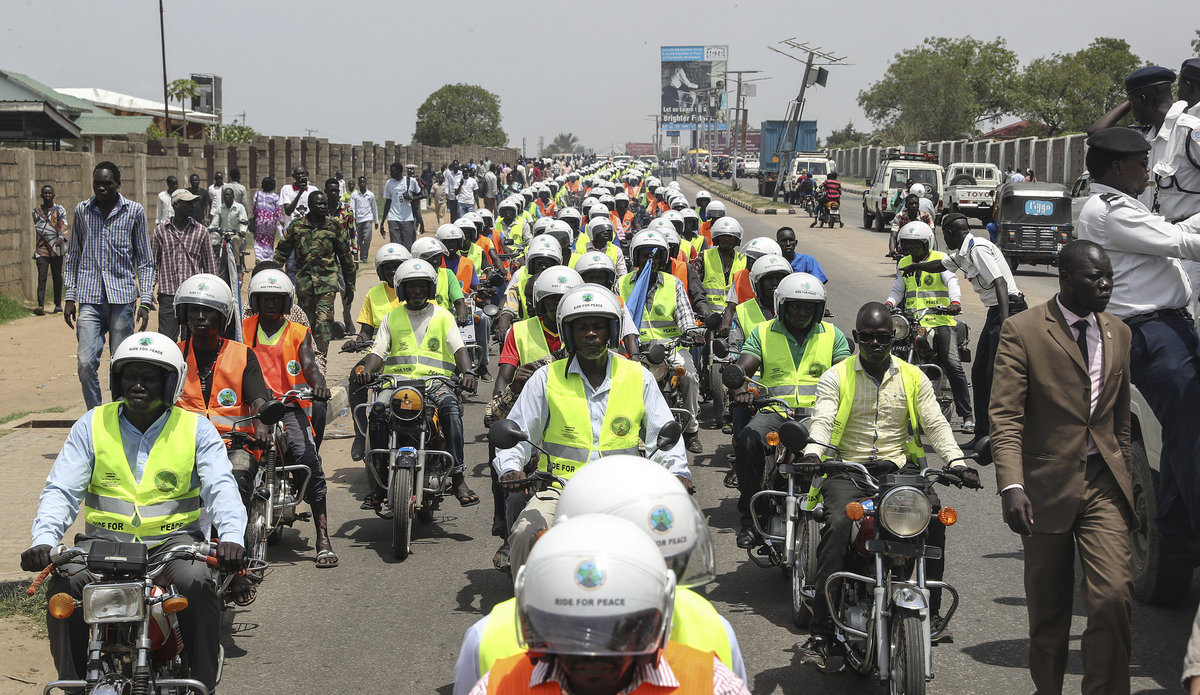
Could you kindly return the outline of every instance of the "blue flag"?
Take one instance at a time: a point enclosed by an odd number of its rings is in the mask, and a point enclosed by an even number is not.
[[[654,276],[653,270],[659,249],[654,249],[651,257],[642,269],[636,281],[635,281],[626,305],[636,325],[640,328],[642,322],[644,306],[647,298],[648,290]]]

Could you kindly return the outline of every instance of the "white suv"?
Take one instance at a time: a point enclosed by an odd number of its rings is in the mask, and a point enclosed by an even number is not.
[[[868,190],[863,199],[863,227],[869,229],[873,227],[880,232],[886,231],[894,213],[892,203],[897,193],[903,190],[908,180],[925,185],[926,195],[936,207],[944,192],[944,169],[938,164],[936,155],[928,153],[887,152],[874,177],[867,180]]]

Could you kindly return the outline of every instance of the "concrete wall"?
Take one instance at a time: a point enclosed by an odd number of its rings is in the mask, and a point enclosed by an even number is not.
[[[175,175],[184,187],[191,173],[200,174],[202,185],[209,186],[216,170],[226,174],[233,165],[241,170],[243,186],[257,191],[264,177],[273,175],[279,187],[291,182],[290,168],[302,164],[308,169],[311,182],[319,187],[338,170],[352,186],[360,175],[368,176],[368,186],[381,198],[391,162],[413,163],[419,172],[428,161],[437,169],[455,159],[467,164],[471,160],[515,163],[520,153],[518,149],[463,146],[444,148],[364,142],[359,145],[329,143],[327,139],[259,136],[251,145],[233,145],[197,140],[183,142],[167,139],[147,142],[144,137],[132,136],[128,139],[103,141],[103,155],[84,152],[59,152],[0,147],[0,294],[32,301],[36,286],[36,267],[33,261],[34,239],[31,211],[39,201],[41,185],[54,185],[58,202],[71,212],[75,205],[91,196],[91,172],[97,161],[112,161],[122,170],[121,194],[144,205],[151,225],[155,217],[158,191],[164,190],[167,175]]]
[[[1012,165],[1021,169],[1032,168],[1040,181],[1061,183],[1070,187],[1084,170],[1085,135],[1069,135],[1052,138],[1025,138],[1001,141],[970,141],[966,140],[927,142],[904,146],[906,151],[934,152],[943,166],[956,162],[993,163],[1003,170]],[[862,185],[863,180],[874,177],[880,161],[888,148],[864,147],[831,150],[831,156],[836,162],[843,181],[852,185]]]

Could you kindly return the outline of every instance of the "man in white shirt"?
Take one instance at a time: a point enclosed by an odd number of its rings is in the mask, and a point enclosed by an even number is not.
[[[444,188],[449,215],[449,219],[450,223],[455,222],[459,216],[456,196],[459,184],[463,175],[460,170],[460,165],[458,160],[453,160],[443,173]]]
[[[224,174],[220,171],[214,172],[213,184],[208,187],[208,190],[211,200],[210,218],[216,214],[221,205],[221,192],[224,186]]]
[[[174,217],[174,213],[173,204],[171,196],[178,187],[178,181],[177,177],[172,175],[166,178],[166,190],[159,193],[157,197],[157,202],[156,225],[161,224],[170,220]]]
[[[319,190],[316,186],[309,184],[307,168],[298,165],[292,170],[293,184],[283,187],[280,193],[280,202],[284,213],[289,216],[289,222],[307,215],[308,211],[307,201],[310,194]]]
[[[247,204],[247,192],[246,187],[240,182],[241,174],[239,167],[232,167],[229,171],[229,180],[224,187],[234,189],[235,201],[245,207]]]
[[[369,251],[371,232],[378,227],[379,214],[375,194],[367,188],[367,179],[364,175],[358,178],[358,187],[351,195],[351,206],[355,219],[355,230],[359,247],[360,263],[366,262],[369,256]]]
[[[460,217],[470,212],[473,212],[475,208],[475,196],[479,183],[473,171],[464,171],[456,191],[457,210]]]
[[[1025,182],[1026,180],[1025,176],[1019,171],[1014,171],[1008,178],[1008,182],[1013,183]]]
[[[1200,535],[1200,471],[1193,463],[1200,458],[1200,411],[1195,406],[1195,397],[1200,394],[1200,341],[1187,308],[1192,289],[1179,259],[1200,261],[1200,213],[1174,225],[1149,211],[1137,197],[1148,187],[1148,152],[1151,146],[1141,134],[1129,128],[1113,127],[1100,130],[1088,138],[1087,167],[1092,179],[1091,196],[1080,212],[1077,230],[1079,238],[1094,241],[1107,251],[1113,267],[1113,288],[1108,310],[1131,327],[1131,380],[1148,402],[1162,428],[1163,439],[1157,520],[1165,551],[1191,555],[1200,553],[1195,541]]]
[[[385,185],[385,199],[383,215],[387,222],[390,243],[398,243],[410,249],[416,237],[416,229],[414,215],[414,206],[419,204],[421,193],[419,179],[404,173],[404,167],[398,162],[392,164],[389,169],[390,178]],[[383,236],[383,229],[379,231]]]

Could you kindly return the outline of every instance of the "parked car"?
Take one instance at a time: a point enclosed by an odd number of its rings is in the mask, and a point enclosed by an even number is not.
[[[944,169],[938,164],[936,153],[913,153],[893,151],[886,153],[873,178],[865,180],[869,189],[863,198],[863,227],[881,232],[886,230],[896,211],[893,205],[896,194],[903,190],[908,179],[926,186],[926,195],[936,207],[944,195]]]
[[[1080,212],[1083,206],[1090,197],[1090,174],[1085,170],[1077,179],[1074,183],[1071,189],[1072,203],[1072,223],[1077,224]]]
[[[826,179],[829,173],[836,171],[836,163],[823,152],[799,153],[790,161],[788,172],[784,182],[784,189],[789,196],[796,190],[801,170],[806,172],[813,177],[815,184],[819,187]]]
[[[946,213],[959,213],[985,223],[990,222],[996,189],[1001,183],[1001,171],[995,164],[986,163],[957,162],[947,167],[945,178],[948,184],[942,201],[937,207],[937,222]]]
[[[987,227],[1013,271],[1022,263],[1057,266],[1057,256],[1062,247],[1075,238],[1074,227],[1071,217],[1071,197],[1064,185],[1051,183],[1022,183],[1003,183],[997,190],[993,222]]]

